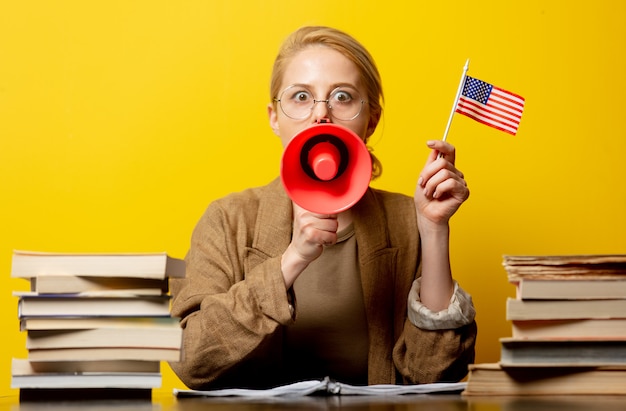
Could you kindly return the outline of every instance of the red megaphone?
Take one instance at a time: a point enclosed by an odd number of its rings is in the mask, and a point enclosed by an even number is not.
[[[350,208],[363,196],[370,183],[372,170],[370,154],[362,139],[348,128],[330,123],[322,123],[303,130],[292,139],[284,150],[281,165],[281,180],[288,195],[296,204],[309,211],[322,214],[335,214]]]

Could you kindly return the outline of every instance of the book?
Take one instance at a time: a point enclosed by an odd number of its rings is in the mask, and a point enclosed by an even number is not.
[[[462,397],[461,399],[467,403],[466,408],[459,408],[469,411],[624,411],[624,395],[541,395],[537,396],[521,395],[516,395],[506,396],[474,396]]]
[[[29,292],[13,292],[14,296],[18,297],[18,318],[44,316],[52,316],[57,317],[70,316],[170,316],[170,295],[150,296],[88,296],[57,294],[40,294]]]
[[[297,382],[267,389],[251,389],[233,388],[209,390],[198,390],[176,389],[172,391],[177,398],[192,397],[245,397],[256,398],[279,397],[301,397],[318,394],[333,395],[394,395],[448,393],[458,393],[466,389],[466,383],[462,382],[454,383],[440,383],[405,385],[384,384],[357,386],[335,381],[327,377],[320,380],[310,380]]]
[[[52,317],[24,317],[20,319],[20,331],[37,330],[72,330],[101,328],[116,329],[122,331],[128,328],[137,328],[168,327],[179,326],[180,319],[176,317],[96,317],[92,316],[74,317]]]
[[[121,373],[113,372],[109,373],[101,372],[84,372],[86,373],[66,374],[60,374],[56,373],[29,375],[13,375],[11,379],[11,388],[27,389],[74,388],[122,388],[145,389],[159,388],[162,383],[162,378],[160,373]]]
[[[162,378],[160,371],[144,372],[87,371],[81,372],[38,372],[33,369],[29,361],[20,359],[13,359],[11,373],[11,388],[28,389],[91,388],[114,388],[147,389],[157,388],[161,386]]]
[[[543,320],[566,319],[595,319],[626,318],[626,299],[600,300],[521,300],[512,298],[508,298],[506,302],[506,320]]]
[[[533,339],[550,338],[592,338],[599,339],[603,338],[607,339],[626,338],[626,319],[613,318],[609,319],[583,319],[561,320],[511,320],[512,337],[520,339],[523,338]]]
[[[64,275],[44,275],[30,278],[31,286],[31,291],[41,294],[105,294],[109,293],[113,294],[144,295],[160,295],[168,292],[169,288],[169,284],[168,279],[139,278],[127,277],[108,277],[86,276]]]
[[[169,361],[176,362],[181,360],[181,349],[138,347],[79,347],[77,348],[39,349],[32,349],[28,351],[28,359],[32,361],[93,361],[126,360],[149,361]]]
[[[185,265],[184,260],[174,258],[164,253],[54,253],[14,250],[12,258],[11,276],[17,278],[29,278],[53,275],[64,275],[110,277],[128,277],[162,279],[173,277],[185,277]]]
[[[626,367],[626,339],[606,340],[602,339],[530,339],[500,338],[501,350],[500,361],[501,367],[514,367],[518,366],[533,367],[546,367],[550,366],[561,367],[599,366],[618,365]]]
[[[83,361],[34,361],[27,359],[22,359],[12,358],[12,372],[22,375],[26,375],[46,373],[71,373],[94,372],[130,372],[153,373],[160,372],[160,361],[123,360]]]
[[[623,279],[591,279],[587,280],[575,279],[554,279],[550,280],[530,279],[522,279],[516,284],[517,288],[517,299],[526,300],[532,300],[537,299],[542,300],[553,299],[557,300],[561,299],[574,300],[603,299],[626,299],[626,275]]]
[[[181,349],[182,329],[177,323],[170,326],[140,327],[134,328],[128,327],[123,329],[115,328],[103,328],[68,330],[28,330],[26,338],[26,349],[76,348],[85,347],[136,347]]]
[[[48,411],[75,409],[87,406],[91,410],[117,408],[148,411],[155,411],[152,402],[152,388],[75,388],[19,388],[19,410],[26,411],[42,411],[42,406]],[[96,402],[104,402],[104,405],[96,406]],[[125,405],[120,407],[121,403]]]
[[[535,396],[548,395],[624,395],[626,384],[626,367],[619,366],[609,367],[528,367],[504,368],[498,363],[484,363],[482,364],[470,364],[466,388],[461,394],[465,396],[490,396],[531,395]]]
[[[623,279],[626,274],[626,254],[606,254],[604,255],[557,255],[535,256],[518,256],[507,255],[503,256],[503,265],[507,272],[510,281],[517,281],[523,278],[552,279],[564,278],[571,279],[579,278],[584,279],[589,277],[611,279]]]

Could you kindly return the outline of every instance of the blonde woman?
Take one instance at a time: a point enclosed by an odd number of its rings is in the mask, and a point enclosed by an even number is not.
[[[266,387],[308,379],[328,377],[351,384],[418,384],[462,379],[473,361],[476,335],[475,311],[470,297],[452,278],[449,260],[449,220],[470,194],[462,173],[455,166],[455,148],[446,142],[435,140],[426,142],[432,150],[418,179],[414,197],[369,188],[355,206],[336,214],[318,214],[303,209],[291,201],[278,178],[266,185],[235,193],[211,203],[194,230],[187,258],[187,278],[172,281],[173,315],[182,317],[184,355],[182,361],[170,365],[187,387],[198,389],[225,387]],[[304,27],[289,35],[277,55],[271,80],[271,101],[267,107],[270,126],[286,146],[297,133],[324,121],[347,127],[367,143],[382,115],[383,93],[379,73],[369,52],[350,35],[329,27]],[[383,168],[372,155],[372,177],[377,177]]]

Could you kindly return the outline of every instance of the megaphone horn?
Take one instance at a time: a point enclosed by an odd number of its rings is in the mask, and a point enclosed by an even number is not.
[[[330,123],[322,123],[303,130],[290,141],[283,154],[281,165],[281,179],[288,196],[298,205],[310,211],[322,214],[335,214],[348,209],[358,202],[368,188],[371,177],[371,160],[369,152],[362,139],[348,128]]]

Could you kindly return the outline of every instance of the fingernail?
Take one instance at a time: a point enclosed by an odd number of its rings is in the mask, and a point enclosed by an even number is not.
[[[431,147],[435,145],[435,141],[431,140],[428,140],[427,142],[427,146]]]
[[[424,180],[422,176],[420,176],[418,180],[418,184],[419,186],[423,186],[423,180]]]

